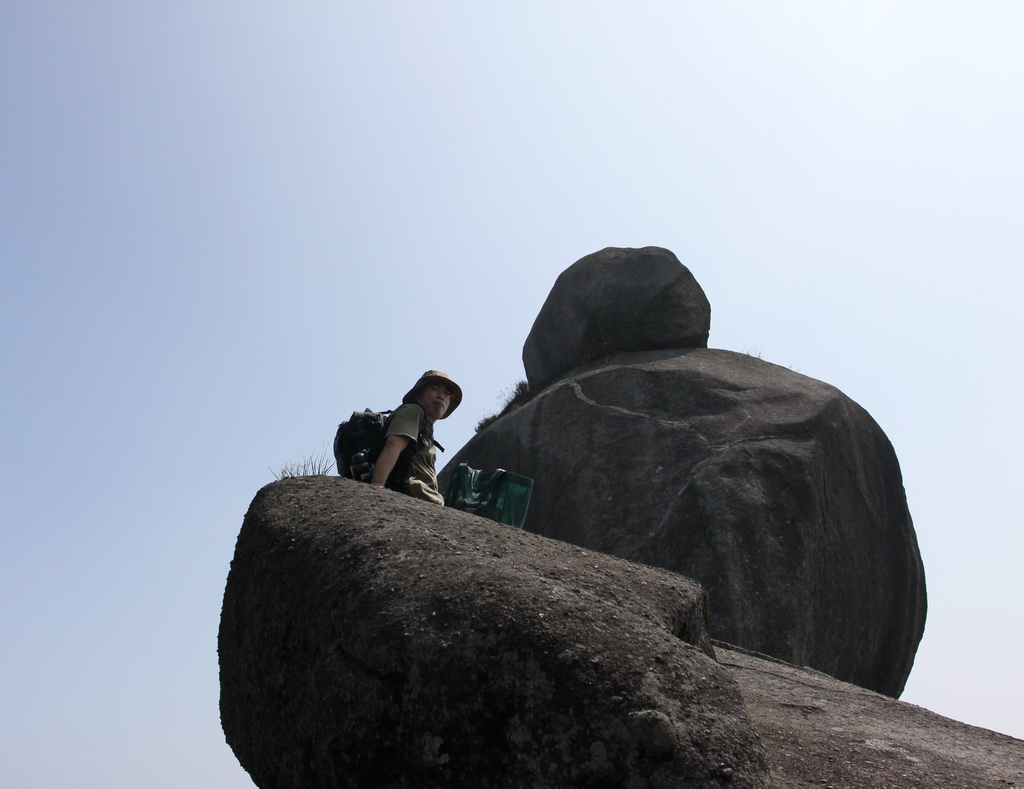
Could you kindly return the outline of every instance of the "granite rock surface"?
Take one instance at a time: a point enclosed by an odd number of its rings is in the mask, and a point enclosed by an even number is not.
[[[503,468],[535,480],[525,528],[545,536],[645,564],[666,568],[699,581],[709,593],[712,637],[791,662],[812,667],[843,680],[893,696],[901,694],[923,632],[926,610],[924,571],[895,452],[882,430],[866,411],[831,385],[746,355],[710,348],[622,353],[576,369],[476,435],[450,461],[481,469]]]
[[[765,756],[734,681],[714,660],[706,629],[706,597],[698,585],[681,576],[610,557],[342,478],[306,477],[276,482],[260,491],[246,515],[227,583],[219,639],[222,723],[230,746],[258,786],[268,789],[335,787],[767,787]]]
[[[524,345],[523,361],[530,388],[538,390],[551,383],[573,368],[616,353],[652,349],[706,347],[710,328],[710,305],[704,292],[688,269],[668,250],[656,246],[638,249],[608,248],[582,258],[563,272],[557,279],[538,315]]]

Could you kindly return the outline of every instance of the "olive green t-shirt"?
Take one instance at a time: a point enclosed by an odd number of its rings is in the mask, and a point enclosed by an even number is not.
[[[439,491],[435,466],[436,452],[432,442],[429,447],[417,446],[410,457],[410,474],[405,483],[403,492],[414,497],[444,505],[444,499]],[[397,435],[409,438],[416,443],[426,417],[422,408],[414,404],[406,404],[401,406],[394,412],[385,436]]]

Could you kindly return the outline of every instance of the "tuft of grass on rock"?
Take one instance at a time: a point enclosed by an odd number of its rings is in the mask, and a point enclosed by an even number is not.
[[[268,466],[276,480],[292,477],[329,475],[334,469],[335,465],[333,454],[329,455],[325,446],[321,452],[304,457],[298,461],[289,461],[276,473]]]
[[[477,423],[475,430],[479,432],[515,408],[524,404],[530,400],[535,394],[531,391],[527,380],[521,380],[502,393],[502,408],[498,413],[485,417]]]

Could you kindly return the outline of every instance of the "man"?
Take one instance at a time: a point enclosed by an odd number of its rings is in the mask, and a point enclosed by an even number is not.
[[[389,418],[384,446],[377,459],[371,483],[377,486],[388,486],[412,496],[443,505],[444,498],[439,491],[435,466],[435,443],[433,439],[433,425],[438,420],[447,418],[462,401],[462,389],[444,373],[430,369],[420,377],[416,384],[403,398],[403,403]]]

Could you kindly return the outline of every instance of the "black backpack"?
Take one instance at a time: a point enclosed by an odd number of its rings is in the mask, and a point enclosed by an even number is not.
[[[376,461],[384,445],[386,431],[393,411],[376,412],[366,408],[363,412],[353,412],[349,420],[339,424],[334,441],[334,452],[338,474],[363,482],[371,482]],[[416,442],[411,443],[400,457],[387,481],[387,487],[400,489],[408,476],[408,465],[409,459],[418,446],[428,447],[432,444],[442,451],[443,447],[433,439],[433,426],[428,420],[424,420],[424,426]]]

